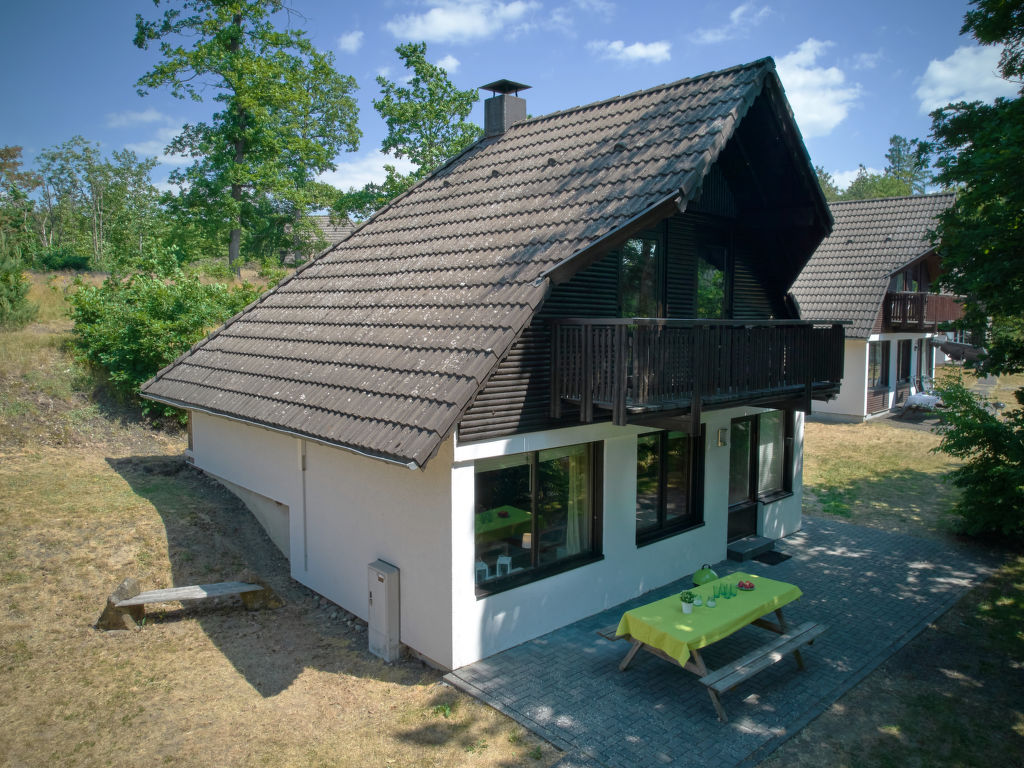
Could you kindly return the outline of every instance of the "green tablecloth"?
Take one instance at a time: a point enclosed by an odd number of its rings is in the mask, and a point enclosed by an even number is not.
[[[486,541],[507,538],[530,530],[530,524],[531,516],[530,512],[508,505],[504,505],[477,514],[475,525],[475,535]]]
[[[691,614],[683,614],[678,593],[664,599],[627,611],[623,616],[615,633],[619,636],[626,635],[661,650],[682,665],[689,659],[692,650],[702,648],[727,636],[765,615],[799,598],[803,594],[799,588],[787,583],[744,573],[735,573],[690,590],[706,601],[714,592],[715,587],[728,584],[735,586],[738,581],[751,581],[757,586],[751,592],[737,591],[736,596],[729,599],[718,598],[716,607],[696,606]]]

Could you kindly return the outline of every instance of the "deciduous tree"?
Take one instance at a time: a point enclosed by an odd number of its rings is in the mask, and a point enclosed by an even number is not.
[[[387,124],[388,132],[381,146],[382,151],[400,159],[409,159],[415,168],[409,174],[401,174],[393,164],[385,164],[386,180],[381,184],[369,183],[359,190],[351,189],[340,197],[333,208],[336,214],[363,219],[387,203],[478,139],[482,133],[480,127],[466,120],[478,96],[475,90],[460,90],[453,85],[444,69],[426,61],[426,43],[404,43],[395,49],[412,76],[404,85],[380,76],[376,77],[382,96],[373,102],[374,108]]]
[[[180,0],[153,21],[136,16],[135,45],[144,49],[157,42],[163,59],[137,81],[140,94],[167,87],[175,97],[202,101],[204,89],[212,89],[220,109],[209,121],[186,125],[168,147],[170,152],[192,158],[192,165],[171,174],[171,181],[180,184],[183,191],[171,201],[171,209],[227,246],[229,261],[236,269],[244,238],[267,232],[268,216],[278,223],[268,230],[283,242],[285,221],[300,219],[313,209],[329,205],[328,187],[314,180],[321,173],[334,167],[334,158],[341,150],[356,150],[361,133],[357,127],[356,82],[333,68],[333,55],[317,51],[301,29],[278,29],[284,7],[282,0]]]

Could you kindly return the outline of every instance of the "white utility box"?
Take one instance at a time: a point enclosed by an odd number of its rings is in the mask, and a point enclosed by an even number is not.
[[[377,560],[368,566],[369,597],[368,618],[368,639],[370,652],[389,662],[398,660],[400,655],[400,633],[399,568],[381,560]]]

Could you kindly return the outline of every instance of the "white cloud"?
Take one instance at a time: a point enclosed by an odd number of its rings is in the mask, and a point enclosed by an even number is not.
[[[808,138],[827,135],[844,120],[861,94],[860,84],[847,84],[845,75],[839,68],[816,66],[817,58],[834,43],[810,38],[777,61],[777,68],[803,137]]]
[[[460,65],[460,61],[452,55],[447,55],[437,62],[437,65],[450,74],[454,74],[458,69]]]
[[[690,37],[693,42],[704,44],[718,43],[744,35],[753,27],[757,25],[772,12],[770,7],[764,6],[759,8],[752,2],[747,2],[737,7],[730,12],[728,22],[720,27],[696,30]]]
[[[125,148],[134,152],[143,157],[156,157],[161,164],[178,166],[185,165],[190,162],[189,158],[177,155],[165,154],[165,148],[181,130],[173,125],[167,125],[157,130],[156,135],[147,140],[125,144]]]
[[[409,173],[414,169],[414,165],[406,159],[398,159],[382,153],[377,149],[354,159],[337,163],[337,168],[333,171],[328,171],[317,177],[320,181],[328,183],[340,189],[361,188],[369,182],[381,183],[385,180],[386,174],[383,167],[385,163],[394,165],[399,172],[403,174]]]
[[[364,33],[360,30],[356,30],[340,36],[337,41],[337,45],[340,50],[346,53],[354,54],[359,50],[362,44]]]
[[[854,56],[853,65],[853,69],[862,70],[875,69],[883,59],[883,52],[880,50],[874,53],[860,53]]]
[[[108,113],[106,117],[108,127],[124,127],[134,125],[168,121],[171,118],[155,109],[151,108],[141,112],[131,111],[126,111],[114,113]]]
[[[997,75],[1001,49],[993,46],[959,47],[951,56],[941,61],[931,60],[915,94],[920,101],[920,112],[926,113],[952,102],[963,101],[992,101],[999,96],[1010,97],[1016,95],[1018,84],[1003,79]]]
[[[587,48],[598,56],[623,62],[630,62],[645,61],[651,63],[667,62],[671,57],[670,53],[671,45],[668,41],[658,41],[650,43],[636,42],[628,46],[622,40],[616,41],[592,41],[587,44]]]
[[[857,176],[859,172],[859,167],[857,169],[833,172],[832,177],[837,187],[841,190],[846,190]],[[869,167],[866,170],[868,174],[872,174],[881,175],[884,171]]]
[[[495,2],[491,0],[435,0],[434,6],[424,13],[397,17],[386,23],[385,27],[397,38],[438,42],[448,42],[463,43],[486,38],[523,20],[529,12],[540,8],[540,4],[534,0],[514,0],[508,3]]]

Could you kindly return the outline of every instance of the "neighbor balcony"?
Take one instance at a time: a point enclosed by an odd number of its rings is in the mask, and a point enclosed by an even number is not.
[[[615,424],[639,423],[655,414],[670,415],[690,414],[696,426],[701,408],[793,402],[809,410],[811,398],[826,398],[838,392],[843,370],[844,330],[841,324],[818,324],[802,321],[773,321],[568,318],[552,321],[552,417],[561,418],[564,403],[578,405],[581,422],[593,422],[596,412],[610,413]]]
[[[886,292],[883,308],[882,332],[917,331],[935,332],[940,323],[952,322],[961,318],[964,312],[957,296],[920,292]]]

